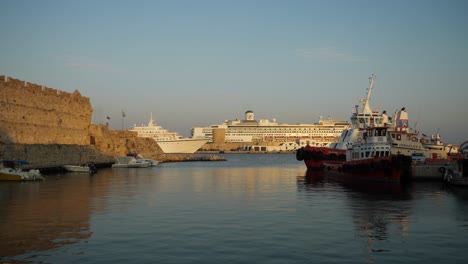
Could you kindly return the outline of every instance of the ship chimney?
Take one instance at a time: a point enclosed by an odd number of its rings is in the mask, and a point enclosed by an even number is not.
[[[245,120],[249,121],[253,121],[254,119],[254,115],[253,111],[249,110],[245,112]]]

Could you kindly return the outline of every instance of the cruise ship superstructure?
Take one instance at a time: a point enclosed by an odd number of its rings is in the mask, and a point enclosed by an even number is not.
[[[200,138],[197,139],[193,138],[184,138],[176,132],[171,132],[157,125],[154,121],[151,112],[150,119],[147,126],[143,125],[139,126],[135,125],[128,131],[133,131],[138,133],[138,137],[142,137],[153,138],[157,143],[164,153],[193,153],[203,146],[204,144],[208,142],[208,139]]]
[[[222,124],[216,125],[211,125],[208,127],[196,127],[192,128],[192,138],[208,138],[212,142],[215,129],[223,131],[226,143],[250,143],[273,142],[296,142],[298,147],[304,146],[308,144],[313,145],[326,146],[336,141],[340,136],[342,131],[349,128],[350,124],[346,121],[338,121],[330,118],[324,119],[321,117],[318,123],[310,124],[279,124],[276,119],[269,120],[265,119],[255,120],[253,111],[245,111],[245,120],[225,120]]]

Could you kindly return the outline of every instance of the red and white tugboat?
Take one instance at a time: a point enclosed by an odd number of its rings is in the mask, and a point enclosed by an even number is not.
[[[374,181],[397,182],[403,181],[403,176],[409,175],[408,171],[411,169],[411,157],[402,155],[391,155],[391,142],[387,140],[388,126],[370,126],[365,128],[359,128],[363,136],[362,141],[355,143],[346,150],[346,160],[337,162],[335,161],[324,161],[325,171],[328,171],[327,174],[345,177],[349,179],[370,180]]]
[[[325,162],[332,163],[338,163],[346,161],[346,155],[347,149],[352,147],[356,144],[360,146],[365,141],[364,134],[368,128],[385,128],[390,125],[390,120],[385,111],[381,113],[377,110],[372,110],[369,104],[376,76],[373,74],[370,78],[369,86],[367,90],[366,98],[360,100],[363,106],[360,112],[358,104],[356,105],[351,117],[351,128],[342,131],[339,141],[330,145],[329,147],[307,146],[296,151],[296,160],[304,160],[308,170],[322,170],[326,167]]]

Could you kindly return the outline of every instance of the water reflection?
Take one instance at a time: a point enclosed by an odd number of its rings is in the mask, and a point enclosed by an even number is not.
[[[289,262],[303,263],[307,260],[332,263],[340,257],[355,263],[372,262],[410,262],[423,251],[434,252],[429,258],[452,254],[453,249],[462,252],[466,241],[463,231],[467,231],[468,207],[466,192],[452,190],[447,186],[438,183],[406,185],[371,184],[359,182],[344,182],[319,173],[305,174],[304,166],[297,165],[293,156],[244,156],[235,155],[228,162],[163,164],[155,168],[127,170],[101,170],[95,176],[68,174],[48,178],[44,183],[0,183],[0,230],[2,237],[0,244],[0,257],[3,261],[16,260],[57,263],[65,263],[70,259],[83,263],[94,263],[97,258],[102,263],[115,263],[114,251],[139,263],[151,263],[156,253],[162,263],[176,263],[193,258],[199,263],[209,263],[213,260],[239,259],[243,262],[278,262],[276,255],[283,255]],[[199,252],[211,252],[215,257],[204,255]],[[451,247],[442,247],[442,255],[440,245],[450,243]],[[287,164],[287,158],[294,161]]]
[[[386,248],[386,244],[389,240],[400,239],[405,239],[409,233],[409,217],[411,214],[411,204],[412,196],[408,186],[400,184],[345,180],[341,178],[332,178],[321,172],[308,172],[303,176],[297,178],[299,190],[303,189],[312,192],[322,189],[335,191],[338,185],[346,196],[347,208],[353,224],[356,235],[364,242],[365,248],[364,250],[369,253],[369,262],[375,262],[375,253],[390,251],[390,248]]]
[[[140,194],[137,186],[149,188],[153,191],[157,191],[157,177],[148,177],[156,172],[152,169],[136,169],[118,170],[106,169],[93,176],[77,173],[72,173],[49,175],[45,182],[0,182],[0,232],[2,236],[0,243],[0,257],[10,257],[23,255],[26,259],[36,257],[24,255],[28,253],[56,249],[65,245],[77,243],[90,239],[92,235],[91,218],[93,214],[105,214],[113,210],[119,211],[123,208],[127,209],[129,204],[134,203],[136,196]]]
[[[468,230],[468,188],[466,187],[465,187],[446,185],[445,188],[446,188],[448,192],[452,193],[456,199],[455,204],[455,214],[459,223],[459,224],[465,231]]]
[[[0,201],[0,233],[2,237],[0,241],[0,256],[6,257],[20,255],[33,250],[44,250],[53,249],[71,243],[75,243],[79,240],[91,237],[89,222],[89,203],[90,199],[89,192],[89,185],[81,185],[80,189],[73,185],[63,185],[59,190],[54,187],[55,183],[48,184],[33,182],[11,182],[7,183],[1,182],[0,187],[1,196]]]

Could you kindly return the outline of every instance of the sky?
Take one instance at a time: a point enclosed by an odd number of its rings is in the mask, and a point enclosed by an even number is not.
[[[243,119],[247,110],[254,111],[256,119],[276,119],[280,123],[316,123],[320,117],[349,121],[352,109],[365,96],[371,74],[376,75],[370,106],[391,113],[403,107],[409,112],[409,125],[428,135],[440,133],[444,142],[459,144],[468,139],[468,14],[468,1],[464,0],[323,0],[267,0],[160,0],[90,0],[71,1],[55,0],[0,0],[0,74],[69,92],[77,91],[90,99],[93,110],[92,123],[104,123],[109,115],[111,129],[128,129],[135,125],[147,124],[151,113],[158,125],[189,137],[191,128],[219,124],[228,119]]]

